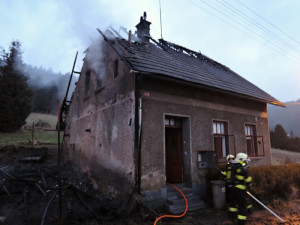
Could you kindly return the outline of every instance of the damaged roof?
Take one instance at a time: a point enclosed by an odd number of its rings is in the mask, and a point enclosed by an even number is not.
[[[125,51],[123,58],[131,65],[132,69],[141,73],[150,73],[157,76],[162,76],[187,82],[231,93],[240,95],[260,101],[281,106],[285,106],[284,104],[256,86],[225,66],[217,62],[202,54],[172,43],[160,39],[159,43],[152,39],[155,43],[155,44],[148,42],[147,43],[131,42],[120,38],[116,38]]]

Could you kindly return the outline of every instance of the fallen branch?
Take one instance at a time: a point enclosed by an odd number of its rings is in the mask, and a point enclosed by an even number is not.
[[[39,189],[41,193],[45,196],[46,196],[46,195],[45,191],[41,188],[39,184],[35,183],[35,185],[38,189],[38,191]]]
[[[15,179],[15,177],[11,175],[7,172],[1,168],[0,169],[1,173],[2,172],[8,176],[13,179]]]
[[[94,209],[91,209],[88,205],[78,193],[76,191],[76,194],[85,207],[99,220],[103,219],[97,214],[97,213],[92,210]]]
[[[50,205],[57,193],[57,191],[55,191],[47,205],[45,209],[41,223],[41,225],[44,225],[45,219],[48,209]]]
[[[4,184],[3,183],[2,188],[2,189],[6,192],[11,199],[12,196]]]

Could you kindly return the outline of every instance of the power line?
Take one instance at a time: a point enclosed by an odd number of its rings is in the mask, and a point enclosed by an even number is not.
[[[285,47],[286,47],[293,51],[298,52],[297,54],[299,54],[300,52],[299,52],[300,50],[295,46],[274,33],[270,30],[260,23],[256,21],[238,9],[233,6],[229,3],[225,1],[219,0],[217,0],[218,2],[228,9],[233,12],[237,15],[244,20],[249,22],[253,25],[258,28],[262,31],[268,33],[274,41],[279,41],[282,46]]]
[[[228,18],[232,21],[236,23],[240,26],[252,32],[256,35],[267,41],[265,44],[268,44],[266,45],[270,46],[269,41],[265,36],[258,32],[246,26],[235,18],[227,14],[226,14],[217,8],[215,7],[210,3],[202,1],[200,1],[200,2],[205,4],[214,10]],[[287,50],[276,42],[274,44],[280,49],[285,52],[286,52],[287,55],[291,55],[289,56],[296,58],[298,60],[300,60],[300,57],[296,55],[285,51]]]
[[[287,56],[292,59],[296,62],[300,62],[300,58],[299,56],[292,53],[286,51],[286,47],[278,44],[278,42],[273,42],[273,46],[270,42],[266,37],[259,33],[255,30],[246,26],[242,23],[236,19],[236,17],[226,14],[211,4],[203,1],[199,2],[203,4],[207,7],[208,7],[222,16],[223,16],[230,20],[231,22],[224,20],[224,18],[221,18],[210,10],[207,10],[207,9],[191,0],[188,0],[197,7],[203,10],[209,14],[228,24],[241,32],[246,34],[257,41],[262,42],[256,38],[258,37],[266,41],[266,42],[263,43],[273,50],[281,54],[283,53],[281,52],[285,52]],[[234,24],[238,24],[238,27],[235,25]],[[245,29],[243,30],[239,29],[241,28]],[[275,45],[277,46],[275,48],[274,45]],[[255,36],[252,35],[254,34]]]
[[[236,1],[247,9],[254,14],[260,18],[273,27],[281,33],[283,34],[291,40],[295,42],[296,44],[300,45],[300,42],[299,42],[292,37],[286,33],[284,32],[276,26],[264,18],[254,11],[238,0],[236,0]]]

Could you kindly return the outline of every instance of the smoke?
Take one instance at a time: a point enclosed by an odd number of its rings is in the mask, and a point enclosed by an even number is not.
[[[87,61],[90,69],[95,71],[96,73],[100,73],[99,72],[104,65],[103,62],[104,58],[102,50],[103,44],[103,43],[102,39],[98,38],[97,40],[92,43],[89,47],[87,51],[86,58]]]
[[[103,45],[104,43],[103,38],[99,38],[93,42],[89,47],[86,54],[86,62],[87,60],[89,70],[95,73],[97,77],[97,87],[101,87],[104,85],[105,73],[105,60],[106,60],[103,53]]]
[[[64,74],[60,73],[54,73],[51,68],[46,69],[42,67],[37,68],[30,65],[24,64],[23,71],[23,73],[29,77],[29,85],[35,88],[47,88],[55,86],[57,88],[58,92],[58,98],[60,101],[63,99],[66,92],[70,76],[69,72]],[[75,87],[75,82],[77,81],[78,77],[77,75],[72,75],[74,76],[71,83],[70,87],[70,91],[72,93]]]

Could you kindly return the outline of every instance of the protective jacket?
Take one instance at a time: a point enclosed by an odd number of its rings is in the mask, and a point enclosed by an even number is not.
[[[252,177],[250,176],[249,175],[246,163],[240,160],[238,160],[238,162],[237,166],[235,170],[235,184],[234,184],[236,188],[243,190],[245,190],[252,185]]]
[[[234,185],[235,177],[235,172],[237,167],[239,163],[235,160],[231,161],[233,162],[227,164],[226,166],[226,170],[225,174],[226,178],[226,185],[230,187]]]

